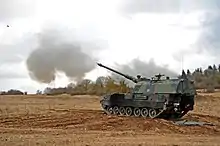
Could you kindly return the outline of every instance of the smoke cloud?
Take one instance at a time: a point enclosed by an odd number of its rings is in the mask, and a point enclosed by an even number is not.
[[[173,70],[168,69],[168,66],[160,66],[155,63],[153,59],[152,58],[149,62],[145,62],[139,59],[134,59],[128,63],[124,65],[116,65],[116,70],[125,74],[133,76],[136,78],[137,75],[141,75],[143,77],[150,78],[156,75],[157,74],[163,74],[166,76],[173,77],[177,77],[178,75],[177,73],[172,71]],[[111,77],[117,81],[118,80],[125,79],[125,82],[132,86],[133,84],[134,83],[124,78],[117,74],[113,73],[111,73]]]
[[[123,65],[117,65],[117,68],[126,74],[129,74],[136,77],[139,74],[143,76],[148,77],[148,78],[154,76],[156,74],[160,74],[158,73],[165,74],[166,76],[170,76],[172,77],[177,76],[177,73],[176,73],[171,70],[169,70],[167,66],[159,66],[155,63],[153,59],[152,58],[149,62],[145,62],[139,59],[133,59],[133,60],[128,63],[129,64]]]
[[[45,31],[40,35],[39,36],[39,44],[37,48],[30,54],[26,61],[26,62],[30,77],[33,79],[43,83],[49,83],[55,80],[56,74],[56,72],[61,71],[59,72],[64,72],[66,76],[74,80],[80,80],[84,77],[87,72],[89,72],[95,68],[95,65],[94,58],[83,52],[83,49],[88,51],[93,47],[89,48],[82,48],[83,45],[76,41],[72,42],[64,41],[66,36],[61,36],[63,35],[59,32],[54,30],[48,30],[50,31]]]

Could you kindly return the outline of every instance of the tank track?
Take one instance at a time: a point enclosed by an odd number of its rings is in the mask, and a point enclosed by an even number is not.
[[[142,108],[127,107],[123,107],[113,106],[114,107],[106,106],[102,105],[102,108],[106,114],[111,115],[127,116],[131,116],[147,118],[148,117],[152,118],[156,118],[160,116],[165,110],[161,109],[155,109],[146,107]]]
[[[178,119],[182,117],[187,114],[189,110],[188,109],[182,112],[183,113],[176,114],[178,113],[172,114],[166,114],[166,111],[170,109],[165,108],[163,109],[155,109],[147,107],[140,108],[134,107],[124,107],[112,106],[102,105],[103,112],[109,115],[127,116],[127,117],[131,116],[138,117],[149,118],[153,119],[156,118],[173,119]]]

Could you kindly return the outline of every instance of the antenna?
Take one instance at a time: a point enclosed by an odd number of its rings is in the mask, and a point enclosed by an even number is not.
[[[183,70],[184,66],[184,55],[182,53],[181,58],[181,72]]]

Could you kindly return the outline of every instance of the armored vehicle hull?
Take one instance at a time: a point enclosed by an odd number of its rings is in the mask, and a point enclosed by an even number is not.
[[[98,64],[101,66],[121,75],[128,79],[129,79],[136,83],[132,92],[128,94],[122,93],[113,93],[108,95],[104,95],[100,101],[101,106],[104,111],[109,114],[112,114],[126,116],[146,117],[155,118],[181,118],[191,110],[193,110],[194,106],[194,98],[196,95],[196,90],[194,84],[194,82],[187,77],[183,70],[181,78],[171,79],[167,78],[163,80],[159,78],[162,76],[157,74],[157,78],[151,79],[142,78],[136,79],[133,77],[125,75],[110,68],[106,67],[101,64]]]
[[[161,96],[159,95],[153,96],[147,99],[147,97],[142,99],[134,99],[131,95],[127,95],[122,93],[114,93],[109,95],[105,95],[101,101],[100,102],[101,105],[103,110],[108,114],[112,114],[126,116],[146,117],[155,118],[157,117],[162,118],[180,118],[186,114],[189,112],[187,111],[193,110],[194,102],[194,101],[193,97],[181,97],[181,95],[178,96],[180,97],[175,97],[179,99],[180,100],[168,100],[172,98],[175,96],[173,95],[165,95],[164,97],[165,101],[156,101],[156,99],[159,98],[155,96]]]

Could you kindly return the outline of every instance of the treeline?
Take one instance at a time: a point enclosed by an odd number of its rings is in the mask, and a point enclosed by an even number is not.
[[[19,90],[13,89],[9,89],[11,90],[5,91],[0,92],[0,95],[27,95],[27,92],[23,92]]]
[[[205,89],[210,92],[214,91],[214,89],[220,89],[220,65],[216,66],[215,63],[213,66],[209,65],[208,68],[204,69],[200,68],[195,69],[191,74],[189,70],[187,70],[187,75],[191,77],[195,82],[195,85],[197,89]]]
[[[131,91],[132,88],[124,81],[127,79],[119,80],[115,80],[109,76],[106,77],[102,76],[98,77],[96,81],[93,81],[88,79],[84,79],[84,80],[80,82],[75,84],[73,83],[68,84],[66,87],[58,88],[47,88],[43,91],[38,90],[36,94],[59,95],[60,94],[81,95],[89,94],[90,95],[101,95],[110,93],[115,92],[120,92],[125,93]],[[203,89],[208,92],[214,92],[215,89],[220,89],[220,65],[209,65],[206,69],[198,68],[191,72],[188,69],[186,72],[188,77],[194,80],[195,81],[195,85],[197,89]],[[0,93],[2,95],[24,95],[28,93],[24,92],[22,92],[18,90],[8,90],[10,91]]]
[[[102,95],[108,93],[116,92],[120,92],[125,93],[130,91],[131,89],[125,82],[125,80],[120,80],[122,81],[117,82],[114,80],[109,76],[107,77],[99,77],[94,83],[92,80],[86,79],[80,82],[75,84],[71,83],[66,86],[68,87],[58,88],[47,88],[43,91],[43,94],[52,95],[64,94],[77,95],[87,95],[85,94],[94,95]],[[39,92],[36,93],[41,94],[42,94],[42,92],[37,91]]]
[[[100,77],[94,82],[88,79],[86,79],[81,82],[76,84],[70,83],[67,87],[61,88],[46,88],[44,92],[45,94],[52,95],[63,94],[80,95],[84,94],[97,95],[101,95],[110,93],[115,92],[120,92],[125,93],[130,91],[131,89],[128,84],[126,84],[125,80],[120,80],[115,81],[114,79],[109,76],[107,77],[102,77],[104,76]],[[186,71],[188,77],[194,80],[195,81],[195,85],[197,89],[203,89],[207,92],[214,92],[215,89],[220,89],[220,65],[216,66],[215,64],[213,65],[209,65],[206,69],[198,68],[196,69],[192,72],[189,70]]]

